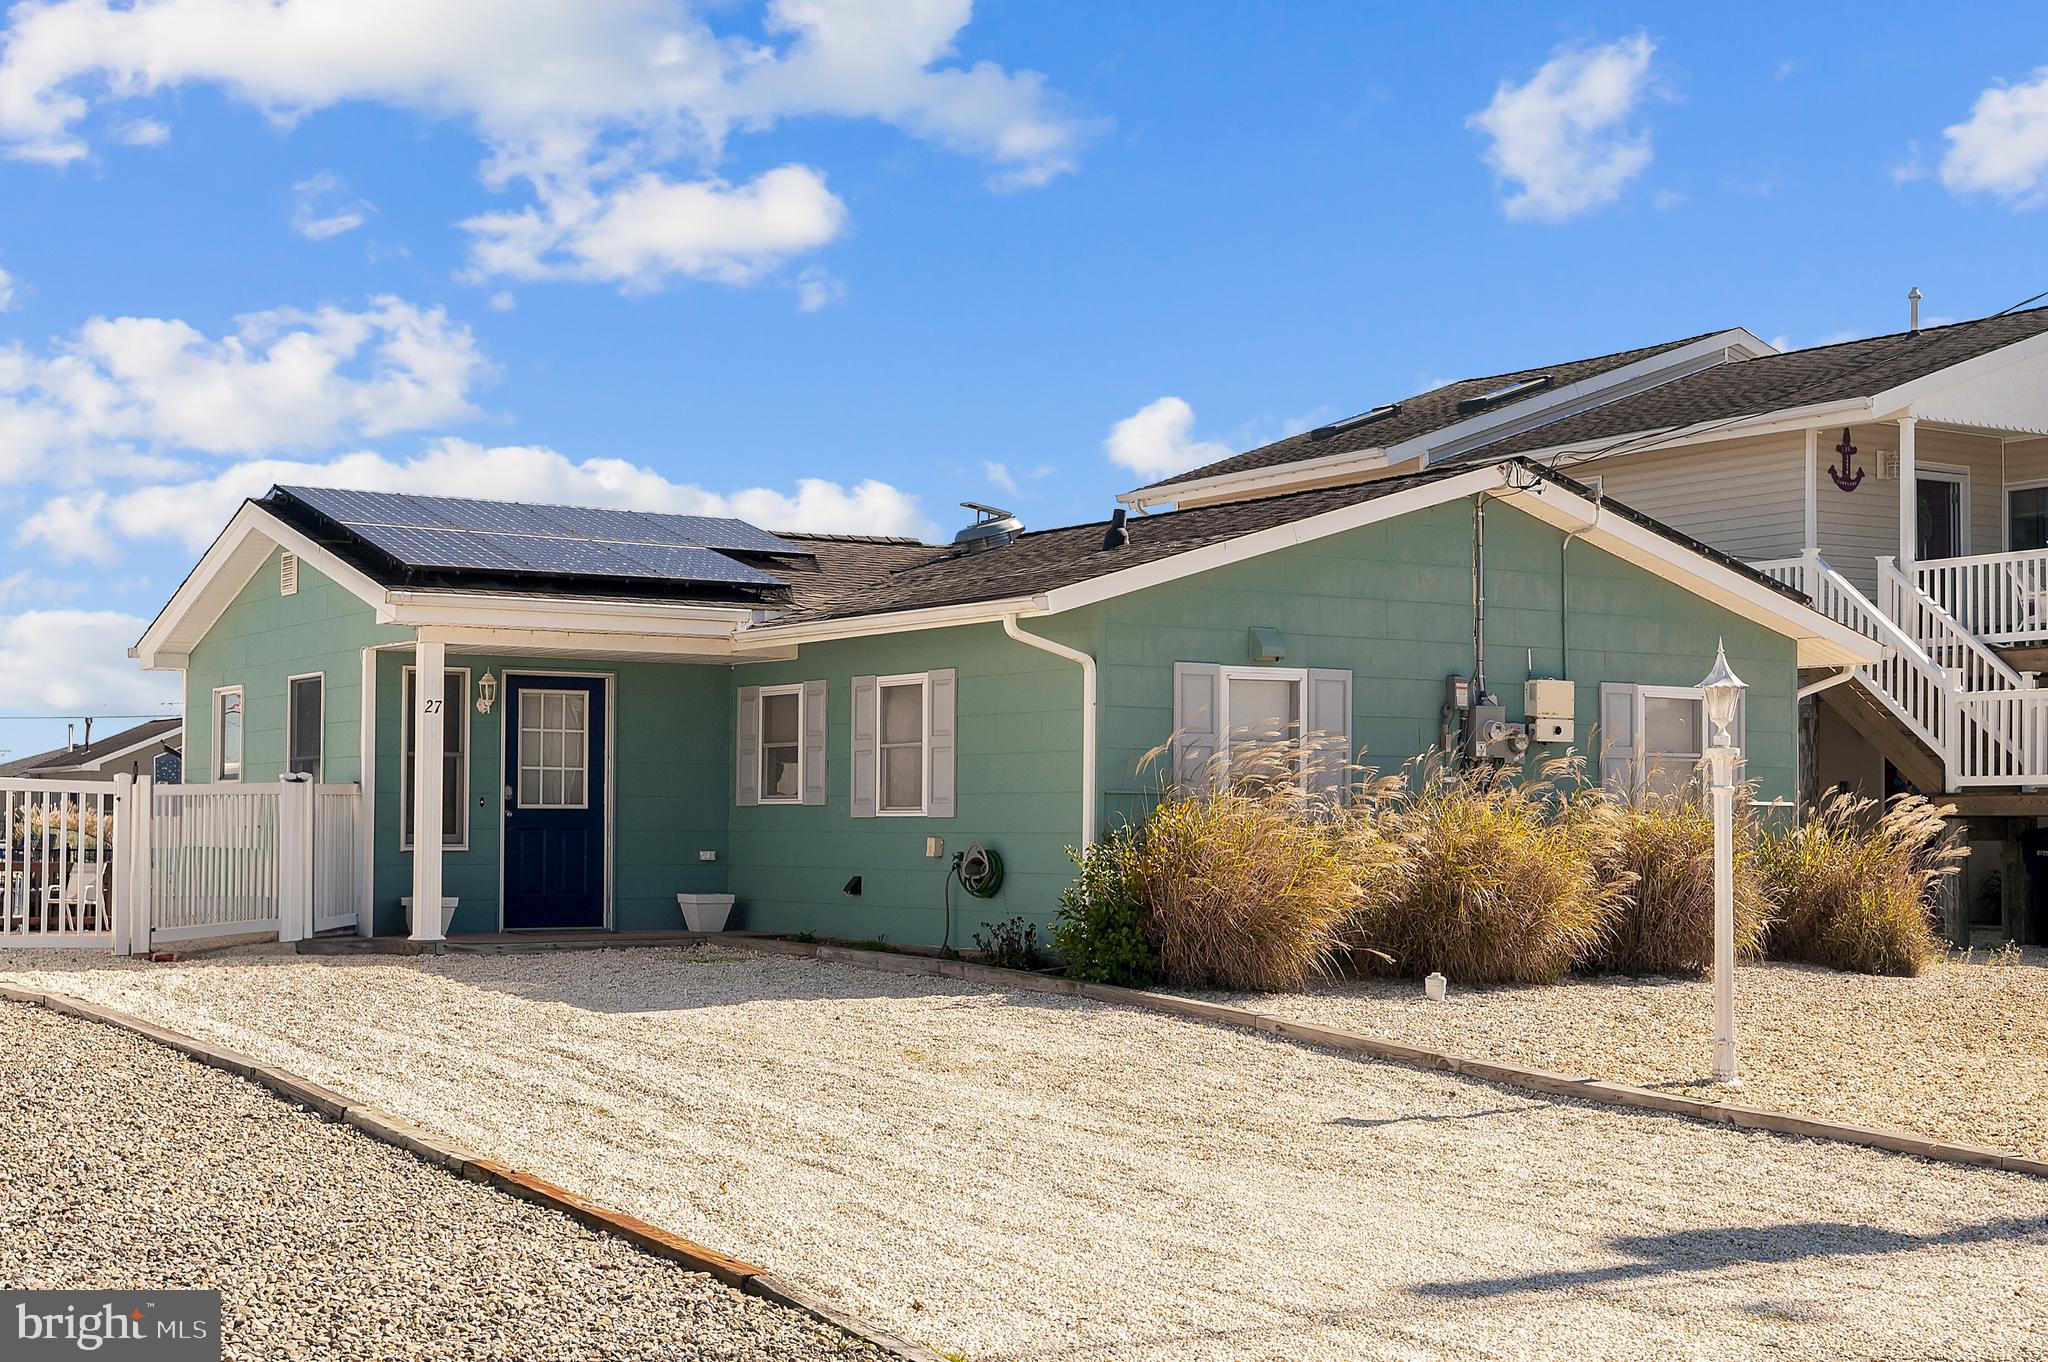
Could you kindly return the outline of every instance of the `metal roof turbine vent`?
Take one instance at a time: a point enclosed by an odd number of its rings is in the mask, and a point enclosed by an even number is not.
[[[962,501],[961,506],[975,512],[977,517],[974,523],[958,531],[952,543],[972,554],[1008,545],[1025,528],[1021,519],[1010,511],[970,501]]]

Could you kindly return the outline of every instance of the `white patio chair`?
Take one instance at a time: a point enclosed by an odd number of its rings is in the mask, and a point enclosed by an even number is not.
[[[68,869],[61,888],[53,883],[45,888],[44,921],[45,930],[80,932],[84,930],[85,908],[92,907],[95,929],[100,928],[105,922],[100,870],[96,864],[75,864]],[[49,926],[53,911],[59,925],[54,929]]]
[[[0,874],[0,933],[24,934],[28,931],[31,895],[26,874],[17,870]]]

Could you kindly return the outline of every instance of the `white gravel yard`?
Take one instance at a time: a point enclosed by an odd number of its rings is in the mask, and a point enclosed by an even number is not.
[[[1710,981],[1611,977],[1571,980],[1551,986],[1452,991],[1444,1004],[1430,1003],[1413,980],[1335,982],[1296,994],[1199,993],[1192,996],[1470,1057],[1671,1090],[1845,1122],[1889,1127],[2048,1159],[2048,950],[2034,948],[2012,954],[1954,954],[1915,978],[1876,977],[1783,963],[1743,964],[1737,972],[1737,1013],[1743,1087],[1732,1093],[1703,1081],[1709,1068],[1712,1010]]]
[[[745,1296],[552,1213],[444,1171],[280,1100],[263,1089],[115,1029],[15,1003],[0,1006],[0,1286],[75,1289],[221,1289],[225,1356],[232,1359],[448,1359],[720,1359],[754,1362],[879,1356],[873,1350],[785,1308]]]
[[[505,956],[313,957],[247,952],[174,966],[0,956],[0,978],[95,999],[240,1048],[680,1233],[755,1261],[912,1339],[969,1359],[1558,1358],[2041,1358],[2048,1311],[2048,1181],[1535,1096],[1135,1010],[788,957],[699,949]]]

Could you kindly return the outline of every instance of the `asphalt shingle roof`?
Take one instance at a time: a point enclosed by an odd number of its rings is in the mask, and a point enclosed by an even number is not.
[[[55,770],[72,768],[153,739],[164,739],[178,733],[183,721],[175,716],[149,720],[98,739],[85,746],[54,749],[0,764],[0,776],[19,776],[41,769]]]
[[[1547,376],[1553,381],[1526,396],[1487,407],[1492,412],[1511,410],[1517,403],[1721,333],[1716,331],[1595,357],[1460,380],[1398,401],[1399,413],[1316,440],[1308,431],[1171,477],[1150,486],[1163,487],[1199,479],[1279,466],[1289,463],[1382,448],[1456,424],[1476,413],[1460,409],[1460,404],[1517,383]]]
[[[2048,331],[2048,307],[1989,318],[1725,363],[1485,446],[1466,457],[1478,461],[1537,449],[1755,415],[1809,405],[1867,397]]]

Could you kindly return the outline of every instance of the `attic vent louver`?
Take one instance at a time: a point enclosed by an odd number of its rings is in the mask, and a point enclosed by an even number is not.
[[[1308,437],[1313,441],[1321,441],[1336,435],[1392,417],[1402,411],[1399,403],[1379,406],[1340,421],[1312,429]]]
[[[1546,374],[1516,380],[1494,389],[1459,401],[1458,408],[1461,412],[1468,412],[1482,409],[1550,386],[1553,382],[1552,376]]]
[[[296,554],[287,551],[280,553],[279,566],[279,587],[281,596],[288,597],[295,595],[298,588],[298,575],[299,561]]]

